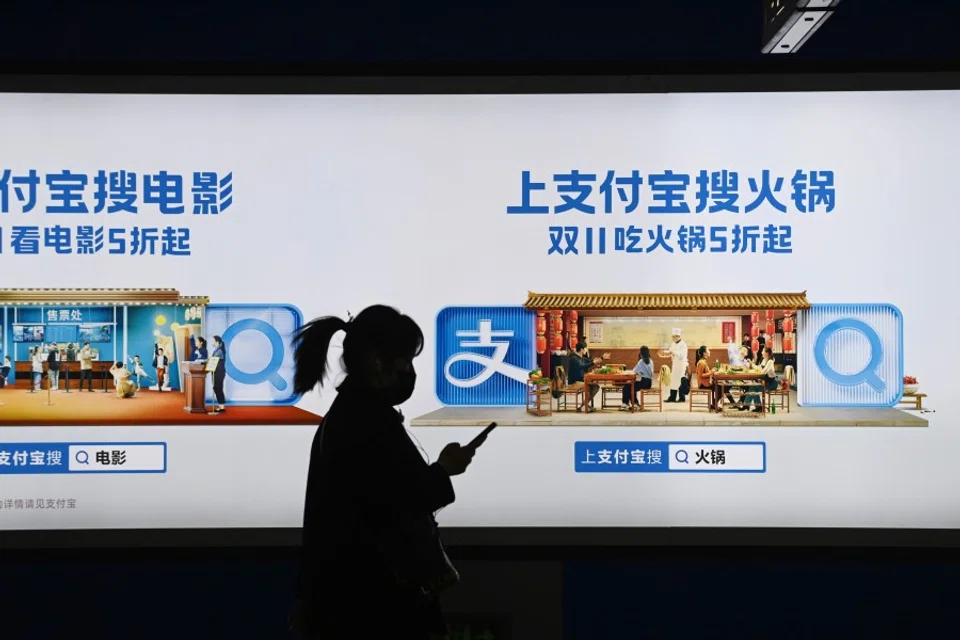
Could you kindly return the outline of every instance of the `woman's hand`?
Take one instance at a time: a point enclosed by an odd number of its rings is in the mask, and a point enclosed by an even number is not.
[[[443,448],[438,458],[437,463],[449,476],[455,476],[464,473],[467,468],[470,464],[475,454],[475,450],[470,447],[464,447],[457,443],[450,443]]]

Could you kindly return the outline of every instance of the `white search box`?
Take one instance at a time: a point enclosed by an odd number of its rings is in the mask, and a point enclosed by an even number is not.
[[[133,443],[102,443],[104,444],[69,445],[69,471],[81,473],[162,473],[166,471],[166,443],[141,444]]]
[[[669,456],[669,470],[679,472],[749,473],[750,472],[761,473],[766,471],[765,443],[685,443],[683,444],[670,444],[668,448]]]

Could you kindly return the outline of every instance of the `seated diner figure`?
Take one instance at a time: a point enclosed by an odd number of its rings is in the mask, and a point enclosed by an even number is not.
[[[774,391],[778,389],[781,384],[775,369],[775,361],[771,347],[764,347],[762,351],[763,355],[763,359],[761,363],[761,370],[764,375],[763,384],[764,391]]]
[[[568,379],[569,385],[584,385],[586,375],[590,369],[602,362],[605,358],[609,358],[609,354],[605,354],[602,358],[591,358],[588,352],[587,344],[584,340],[576,344],[575,352],[571,355],[568,370]],[[585,390],[584,406],[580,410],[590,412],[594,412],[594,398],[599,391],[600,386],[596,384],[589,384]]]
[[[743,389],[743,395],[741,398],[741,403],[738,408],[741,411],[747,411],[758,412],[762,410],[762,394],[765,384],[752,384],[746,385]],[[757,367],[751,360],[746,360],[747,368],[756,371]],[[771,368],[772,366],[772,353],[771,355]]]
[[[136,386],[132,379],[130,370],[126,368],[122,362],[115,362],[108,372],[113,376],[117,395],[120,398],[131,398],[135,396],[136,390]]]
[[[696,376],[699,389],[710,391],[709,399],[710,411],[718,410],[718,402],[716,386],[713,375],[713,370],[710,368],[708,360],[710,356],[710,352],[707,346],[703,345],[698,348],[696,356]]]
[[[644,345],[640,349],[637,363],[633,369],[635,376],[635,384],[633,390],[633,398],[630,397],[631,385],[624,385],[623,390],[622,402],[620,410],[625,411],[639,407],[638,396],[638,390],[651,389],[653,380],[653,365],[648,347]]]

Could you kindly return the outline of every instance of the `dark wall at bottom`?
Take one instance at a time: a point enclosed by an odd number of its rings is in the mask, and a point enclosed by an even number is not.
[[[564,570],[564,627],[566,640],[596,640],[636,638],[807,638],[909,638],[932,637],[935,632],[955,629],[960,622],[960,611],[952,594],[960,578],[960,563],[892,561],[844,562],[773,561],[743,562],[675,558],[641,562],[568,563]]]
[[[448,612],[461,629],[474,629],[468,640],[497,639],[583,640],[708,637],[763,638],[860,637],[883,638],[925,637],[960,625],[960,612],[953,595],[960,580],[960,563],[885,561],[857,562],[725,561],[703,558],[559,563],[548,562],[488,561],[457,562],[465,582],[447,598]],[[178,638],[227,640],[233,638],[286,639],[285,619],[292,596],[293,564],[286,560],[203,560],[117,562],[39,561],[27,563],[2,559],[0,563],[0,627],[5,640],[40,640],[87,635],[101,640]],[[492,637],[478,634],[487,627],[501,632]]]

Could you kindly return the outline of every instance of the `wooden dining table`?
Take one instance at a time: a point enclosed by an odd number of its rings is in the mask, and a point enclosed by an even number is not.
[[[636,391],[636,374],[630,370],[629,372],[611,373],[587,373],[584,377],[584,384],[588,390],[590,385],[599,385],[606,383],[626,386],[630,386],[630,399],[634,398]],[[630,408],[631,413],[635,411],[635,404],[631,401]],[[587,390],[584,402],[589,402],[589,391]]]
[[[760,399],[761,415],[765,415],[766,411],[763,390],[764,375],[762,371],[750,372],[720,372],[714,371],[712,374],[713,379],[718,388],[718,393],[720,394],[721,402],[725,404],[725,397],[730,389],[758,386],[762,389],[756,392]],[[736,414],[724,411],[725,415],[739,415],[739,410]],[[743,393],[747,393],[745,389]]]

